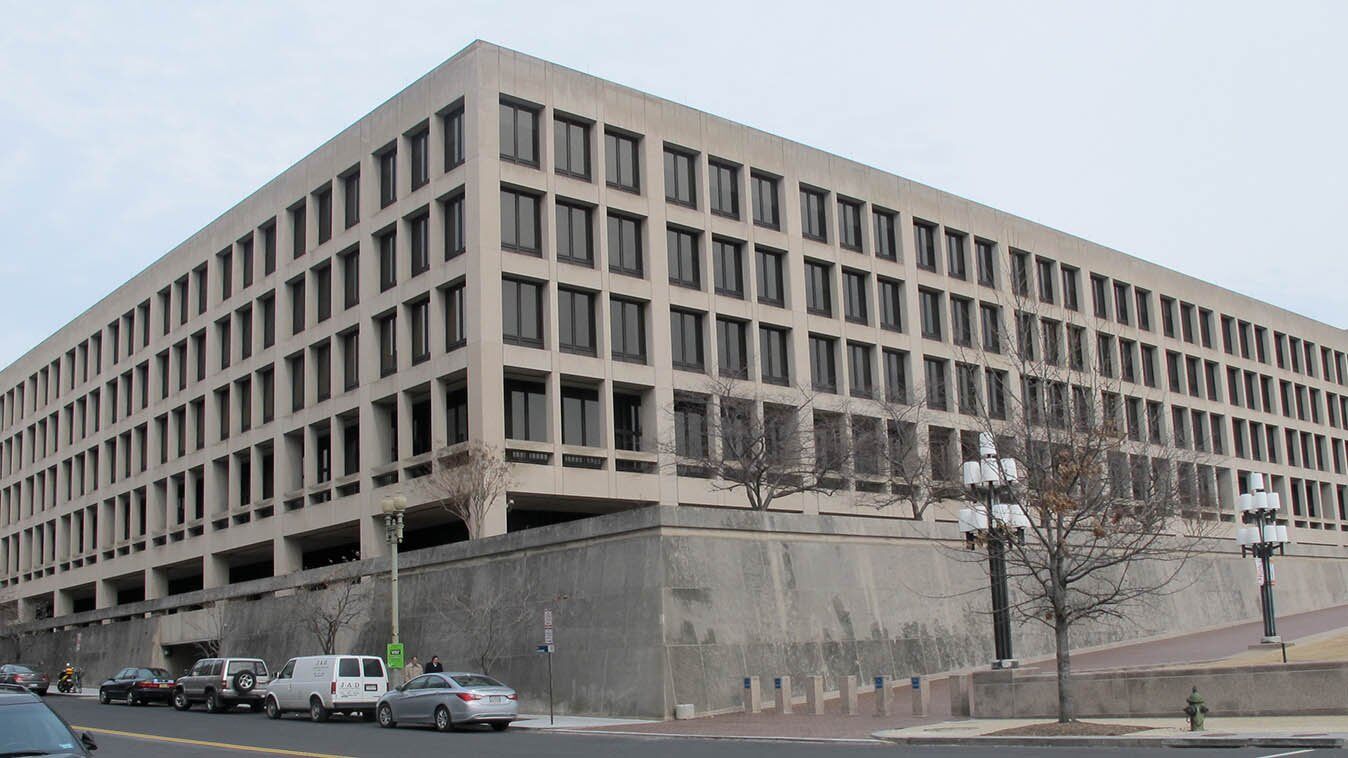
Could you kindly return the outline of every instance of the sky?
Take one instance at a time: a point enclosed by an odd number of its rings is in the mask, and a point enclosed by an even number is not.
[[[734,2],[394,2],[0,2],[0,366],[7,365],[257,188],[460,49],[479,38],[711,112],[981,202],[1345,328],[1348,267],[1342,224],[1348,213],[1348,96],[1347,2],[961,2]]]

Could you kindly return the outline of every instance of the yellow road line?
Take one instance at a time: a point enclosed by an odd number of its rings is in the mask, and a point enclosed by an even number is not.
[[[238,751],[272,755],[295,756],[302,758],[346,758],[342,756],[332,754],[251,746],[174,737],[93,727],[72,726],[73,730],[155,741],[199,746]]]

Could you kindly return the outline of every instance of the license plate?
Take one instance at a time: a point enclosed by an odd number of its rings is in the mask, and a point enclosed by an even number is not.
[[[505,701],[505,697],[498,695],[494,695],[489,697],[489,702],[494,704],[501,703]]]
[[[364,684],[364,691],[377,691],[378,688],[376,684]]]

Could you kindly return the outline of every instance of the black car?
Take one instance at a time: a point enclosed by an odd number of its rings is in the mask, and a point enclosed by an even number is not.
[[[87,733],[76,736],[68,723],[22,685],[0,684],[0,756],[48,756],[90,758],[97,745]]]
[[[165,669],[148,667],[128,667],[119,671],[99,686],[99,702],[106,705],[115,700],[125,701],[129,705],[141,705],[151,702],[170,704],[175,681]]]
[[[15,663],[0,665],[0,684],[14,684],[40,695],[46,695],[50,686],[50,679],[48,675],[41,672],[36,666]]]

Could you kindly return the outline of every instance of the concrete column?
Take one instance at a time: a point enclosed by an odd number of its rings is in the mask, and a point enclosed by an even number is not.
[[[482,536],[492,536],[507,533],[508,495],[504,494],[495,500],[487,510],[484,520]]]
[[[792,714],[792,697],[791,680],[789,676],[781,676],[774,679],[774,685],[776,696],[776,709],[778,715],[788,715]]]
[[[745,713],[757,714],[761,712],[761,693],[759,679],[757,676],[744,677],[743,684],[743,707]]]
[[[891,683],[888,677],[880,676],[874,677],[875,697],[875,716],[887,716],[891,715],[892,709],[892,702],[894,695],[891,689]]]
[[[813,715],[823,715],[825,711],[824,684],[824,677],[817,675],[808,676],[808,686],[806,691],[807,707],[808,712]]]
[[[97,609],[109,608],[116,605],[116,590],[109,580],[100,579],[95,582],[95,605]]]
[[[151,600],[161,598],[167,596],[167,580],[162,570],[153,568],[144,570],[144,578],[145,596],[146,600]]]
[[[203,555],[203,588],[221,587],[229,584],[228,566],[227,561],[223,557],[210,553]]]
[[[73,610],[73,600],[67,590],[58,590],[54,593],[53,604],[53,617],[60,617],[70,614]]]
[[[841,707],[843,715],[856,715],[858,710],[858,696],[857,681],[855,675],[848,675],[841,678],[839,683],[841,700]]]
[[[930,684],[928,677],[924,676],[911,678],[912,696],[912,715],[920,717],[929,716]]]
[[[359,519],[360,539],[360,552],[361,558],[381,557],[388,555],[391,551],[386,537],[383,516],[364,515]]]
[[[283,576],[302,570],[302,551],[297,541],[279,535],[273,539],[273,572],[275,576]]]
[[[952,675],[949,679],[949,684],[951,704],[951,716],[973,717],[972,690],[972,675]]]

